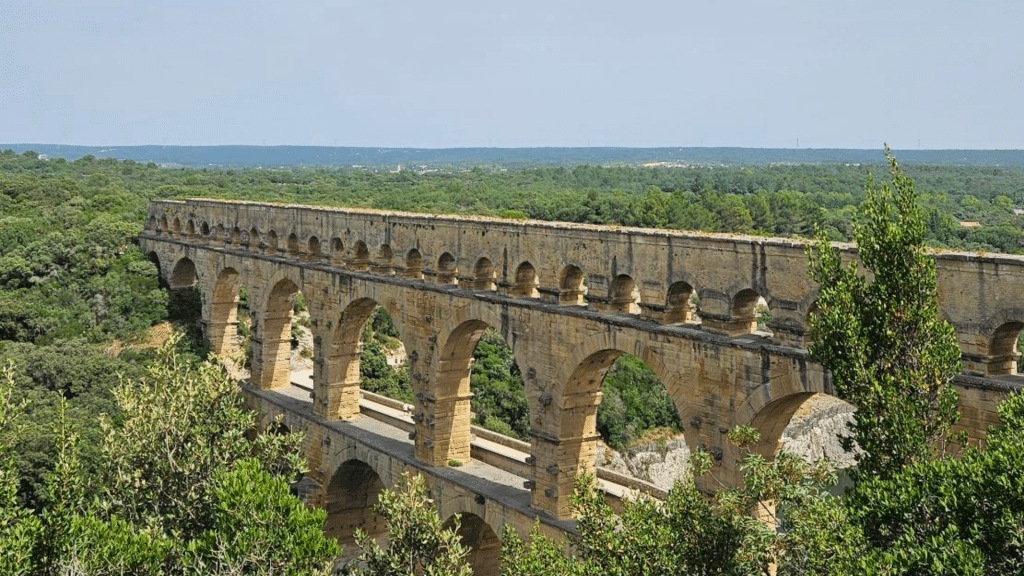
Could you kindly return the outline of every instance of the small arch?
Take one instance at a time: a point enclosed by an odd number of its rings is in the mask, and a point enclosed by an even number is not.
[[[162,215],[159,221],[159,226],[158,230],[165,235],[169,233],[168,219],[167,219],[166,215]]]
[[[310,260],[315,260],[321,258],[321,248],[319,239],[315,236],[311,236],[307,243],[307,252]]]
[[[156,229],[157,233],[159,230],[157,227],[157,222],[154,216],[150,215],[146,220],[145,229],[148,230],[152,230]]]
[[[390,275],[394,275],[395,273],[392,263],[393,256],[393,252],[389,244],[382,244],[378,251],[377,266],[379,273]]]
[[[242,231],[236,226],[231,229],[229,240],[230,246],[236,248],[241,247],[242,243]]]
[[[261,249],[262,239],[261,235],[259,231],[256,227],[251,227],[249,234],[249,241],[248,246],[251,251],[257,252]]]
[[[300,245],[299,240],[297,235],[293,232],[288,236],[287,241],[287,248],[288,256],[295,258],[300,257]]]
[[[196,228],[194,222],[190,219],[187,224],[186,230],[186,234],[190,237],[195,236]]]
[[[539,280],[535,267],[529,262],[523,262],[516,270],[514,283],[511,292],[511,296],[522,298],[539,298]]]
[[[474,268],[473,289],[483,291],[492,291],[496,290],[496,273],[490,260],[485,257],[481,257],[477,262]]]
[[[639,289],[632,277],[623,274],[617,276],[613,281],[610,292],[610,311],[615,313],[636,314],[640,314],[640,294]]]
[[[813,342],[811,329],[812,319],[818,316],[821,311],[818,305],[817,299],[816,298],[809,306],[804,322],[804,330],[801,342],[802,348],[809,348]]]
[[[456,260],[450,253],[446,252],[439,257],[436,275],[437,283],[442,284],[457,284],[457,276],[458,272]]]
[[[578,306],[585,305],[585,297],[587,290],[585,276],[582,270],[578,267],[574,265],[568,265],[563,269],[559,286],[559,304],[564,305],[573,305]]]
[[[279,245],[278,236],[275,230],[270,230],[267,234],[266,240],[265,253],[269,255],[277,254]]]
[[[745,289],[737,293],[732,302],[730,317],[731,333],[736,335],[757,332],[770,335],[767,324],[770,319],[768,304],[765,298],[752,289]]]
[[[407,253],[405,261],[405,268],[402,275],[404,278],[421,280],[423,276],[422,270],[423,266],[423,261],[422,256],[418,250],[414,248]]]
[[[330,243],[330,255],[332,264],[336,266],[344,266],[344,245],[342,241],[339,237],[333,237]]]
[[[384,488],[383,481],[372,467],[361,461],[353,459],[345,462],[334,472],[325,492],[324,505],[327,515],[324,525],[325,536],[335,539],[348,549],[355,544],[354,534],[355,528],[360,528],[372,538],[377,539],[387,535],[387,525],[385,519],[375,511],[380,493]]]
[[[224,244],[226,240],[225,235],[225,230],[223,225],[219,224],[212,229],[212,240],[218,243]]]
[[[173,222],[173,227],[172,229],[174,233],[181,233],[181,223],[179,218],[177,217],[176,216]]]
[[[349,267],[354,270],[361,271],[369,270],[369,264],[370,254],[365,241],[359,240],[354,244],[353,257],[349,264]]]
[[[1018,364],[1021,354],[1018,350],[1018,339],[1024,327],[1024,323],[1017,321],[1010,321],[1002,324],[994,331],[989,341],[987,374],[991,376],[1008,375],[1016,375],[1018,371]]]
[[[198,275],[193,261],[186,257],[181,259],[176,263],[170,278],[169,286],[172,290],[176,290],[195,287],[198,283]]]
[[[680,281],[672,284],[669,289],[667,295],[664,322],[667,324],[674,324],[690,322],[692,318],[692,314],[691,299],[694,293],[693,288],[690,284]]]
[[[462,513],[451,516],[444,524],[444,528],[450,530],[454,529],[461,542],[469,551],[466,561],[470,566],[474,576],[496,576],[500,575],[501,551],[501,541],[491,526],[481,517],[472,513]]]
[[[200,229],[201,231],[201,235],[205,238],[210,236],[211,230],[211,229],[208,223],[204,221],[201,225]]]

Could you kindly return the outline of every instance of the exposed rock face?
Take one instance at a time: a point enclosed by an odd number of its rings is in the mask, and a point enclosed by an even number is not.
[[[690,451],[683,437],[679,437],[662,442],[653,442],[638,446],[623,453],[617,452],[600,441],[597,453],[597,464],[623,474],[629,475],[648,482],[666,490],[670,489],[678,477],[688,472]]]
[[[853,406],[833,396],[817,395],[811,398],[796,412],[782,435],[781,447],[802,457],[810,463],[824,458],[839,470],[855,465],[854,453],[843,450],[838,436],[848,434],[847,423],[851,421],[854,411]],[[689,472],[690,451],[682,435],[663,442],[652,442],[635,447],[623,452],[616,451],[601,442],[597,451],[597,465],[649,482],[663,489],[670,489],[678,477]]]
[[[833,396],[820,394],[812,397],[796,412],[783,433],[781,444],[782,448],[799,455],[809,462],[825,459],[838,469],[847,468],[855,464],[855,452],[846,452],[840,444],[839,436],[850,434],[846,426],[852,419],[855,410],[853,406]]]

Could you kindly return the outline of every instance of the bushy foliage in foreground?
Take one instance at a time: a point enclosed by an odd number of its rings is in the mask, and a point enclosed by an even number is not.
[[[355,573],[367,576],[469,576],[473,573],[466,561],[468,550],[457,535],[458,520],[454,527],[446,528],[437,514],[433,499],[429,498],[424,478],[419,475],[402,475],[395,490],[384,489],[380,494],[377,509],[388,524],[388,546],[383,548],[361,530],[356,530],[356,538],[363,552],[358,562],[354,565]]]
[[[9,449],[17,407],[6,403],[0,408],[0,469],[4,498],[0,518],[14,518],[13,522],[0,521],[0,550],[10,550],[18,562],[4,564],[32,574],[280,574],[297,575],[320,573],[338,552],[336,543],[322,536],[324,512],[309,510],[289,492],[289,482],[300,469],[298,434],[261,435],[251,442],[245,435],[255,427],[255,414],[243,408],[236,386],[216,363],[188,363],[176,353],[174,338],[162,350],[145,375],[123,383],[114,391],[120,417],[103,421],[102,455],[95,476],[85,473],[81,465],[78,436],[69,428],[66,413],[61,409],[57,466],[47,477],[42,511],[30,515],[11,494],[18,480]],[[1,388],[5,399],[14,383],[11,374]]]

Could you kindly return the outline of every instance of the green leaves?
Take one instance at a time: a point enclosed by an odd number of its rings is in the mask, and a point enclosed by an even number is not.
[[[461,542],[457,533],[458,523],[450,529],[445,528],[437,514],[433,500],[429,499],[424,479],[421,475],[402,475],[399,479],[394,490],[381,490],[376,510],[386,519],[389,528],[387,549],[383,548],[359,529],[356,533],[359,547],[364,550],[355,573],[370,576],[468,576],[473,573],[466,561],[468,550]]]
[[[816,245],[808,248],[811,278],[820,285],[817,303],[821,313],[811,316],[812,345],[809,352],[831,371],[836,392],[858,408],[847,445],[848,449],[854,439],[863,451],[857,455],[859,464],[854,477],[892,474],[909,464],[930,457],[932,445],[945,436],[959,417],[956,407],[957,395],[950,382],[960,371],[960,353],[952,326],[939,318],[934,260],[923,252],[924,229],[913,181],[903,173],[887,148],[893,182],[876,188],[869,178],[865,202],[860,206],[855,226],[858,259],[870,277],[859,274],[855,263],[846,267],[838,249],[830,245],[820,231]]]

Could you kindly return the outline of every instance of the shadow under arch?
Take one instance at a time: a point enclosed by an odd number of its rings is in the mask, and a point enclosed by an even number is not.
[[[403,278],[419,280],[423,279],[423,259],[421,254],[418,249],[413,248],[408,251],[405,260],[405,265],[401,275]]]
[[[496,288],[496,271],[490,259],[486,257],[480,257],[477,261],[474,267],[474,273],[472,283],[472,289],[480,291],[494,291]]]
[[[177,290],[197,287],[199,279],[195,265],[192,260],[187,257],[181,257],[175,264],[169,279],[168,283],[170,290]]]
[[[359,460],[351,459],[343,463],[333,474],[325,489],[323,503],[327,516],[324,526],[325,536],[335,539],[346,548],[353,548],[355,544],[354,531],[359,528],[366,532],[368,536],[379,541],[387,534],[387,525],[385,519],[374,510],[384,485],[380,475],[369,465]]]
[[[500,575],[501,549],[501,540],[492,527],[482,518],[476,514],[465,512],[450,516],[444,523],[443,527],[448,530],[454,529],[458,523],[456,532],[462,544],[468,548],[469,552],[466,559],[474,576],[496,576]]]
[[[609,311],[614,313],[631,314],[640,314],[640,296],[639,287],[631,276],[623,274],[619,274],[613,281],[610,289],[609,298]]]

